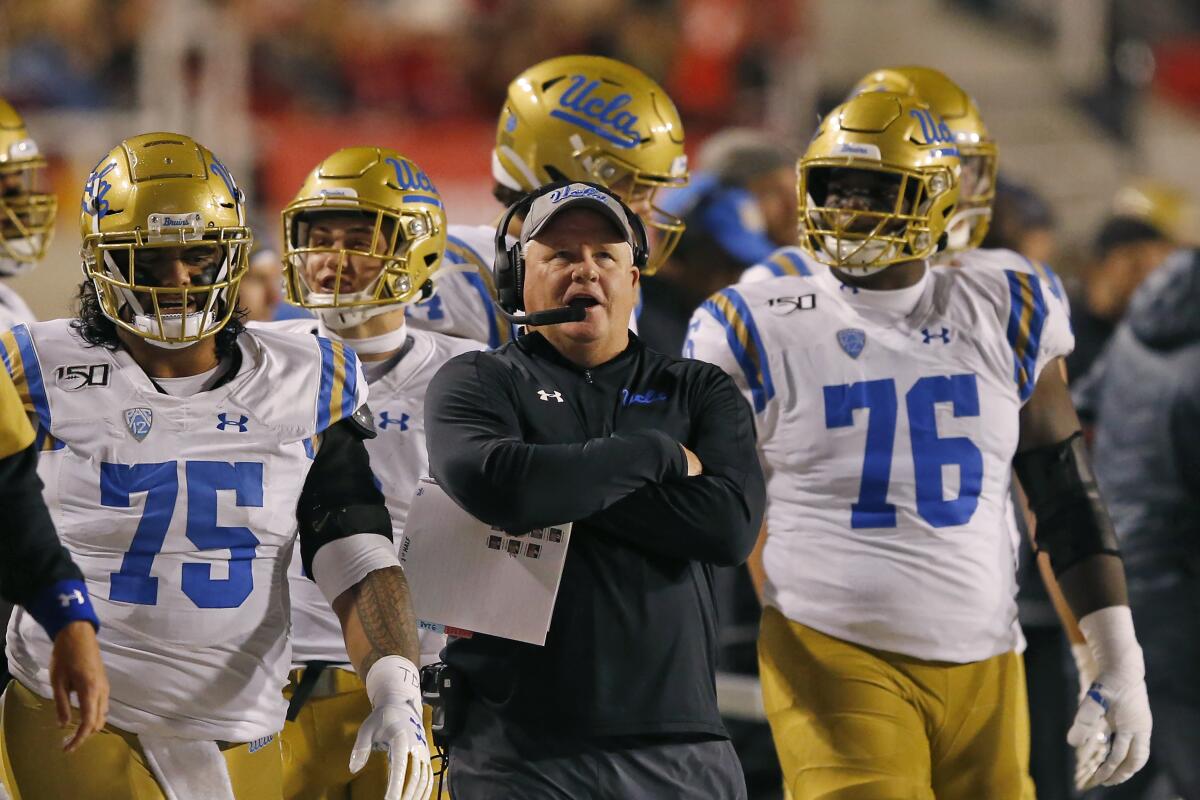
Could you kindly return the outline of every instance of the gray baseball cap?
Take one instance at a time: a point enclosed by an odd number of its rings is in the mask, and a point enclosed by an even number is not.
[[[573,183],[542,195],[533,202],[521,228],[519,240],[522,249],[546,227],[555,216],[569,208],[588,208],[596,211],[611,221],[627,243],[636,250],[635,235],[631,227],[625,207],[613,197],[585,183]]]

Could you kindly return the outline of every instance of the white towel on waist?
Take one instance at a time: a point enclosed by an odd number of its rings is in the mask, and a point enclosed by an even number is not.
[[[138,737],[146,759],[161,787],[167,800],[235,800],[232,785],[224,758],[216,742],[203,740],[192,740],[143,734]]]

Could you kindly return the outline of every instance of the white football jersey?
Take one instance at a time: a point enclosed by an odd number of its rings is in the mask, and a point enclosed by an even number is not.
[[[432,274],[436,292],[424,301],[406,305],[406,318],[412,327],[475,340],[494,349],[514,338],[513,325],[498,314],[492,300],[494,246],[495,228],[488,226],[449,225],[447,247],[442,268]]]
[[[36,322],[36,315],[15,290],[0,281],[0,331],[7,330],[18,324]]]
[[[739,278],[739,283],[753,283],[777,277],[792,276],[809,276],[828,268],[798,246],[789,246],[777,250],[765,260],[746,269]]]
[[[1007,514],[1012,459],[1019,436],[1019,413],[1047,362],[1069,352],[1074,342],[1064,306],[1036,274],[966,259],[961,267],[932,267],[917,286],[895,292],[869,292],[844,285],[827,269],[730,287],[708,299],[692,318],[684,354],[716,363],[734,377],[756,412],[760,453],[768,480],[768,537],[765,547],[766,601],[794,620],[846,641],[924,659],[966,663],[1018,648],[1015,596],[1016,544]]]
[[[366,441],[373,473],[385,497],[393,528],[393,539],[398,548],[402,540],[408,511],[420,478],[428,475],[428,459],[425,442],[424,401],[428,385],[439,368],[451,358],[462,353],[482,349],[482,343],[426,331],[409,329],[412,347],[391,370],[370,384],[370,406],[374,416],[377,436]],[[316,585],[303,575],[300,554],[296,551],[289,569],[292,603],[292,658],[296,666],[315,660],[345,664],[351,669],[338,618]],[[436,661],[445,643],[445,636],[422,628],[420,635],[422,665]],[[262,327],[312,334],[319,333],[316,320],[293,320],[262,324]]]
[[[126,351],[87,346],[63,319],[14,328],[0,336],[0,352],[36,422],[41,450],[39,472],[58,535],[82,571],[102,625],[98,638],[111,685],[110,722],[130,732],[243,742],[278,732],[287,706],[281,693],[290,663],[287,570],[296,537],[295,511],[321,432],[365,403],[367,388],[355,355],[338,343],[307,336],[252,329],[238,337],[242,366],[226,384],[185,398],[161,393]],[[7,633],[11,672],[44,697],[51,697],[48,672],[51,644],[40,625],[18,609]]]

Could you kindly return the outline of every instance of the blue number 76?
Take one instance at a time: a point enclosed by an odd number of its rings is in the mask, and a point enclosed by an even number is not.
[[[197,606],[203,608],[234,608],[241,605],[253,590],[252,562],[259,539],[245,526],[221,526],[217,524],[217,491],[233,490],[238,506],[261,507],[263,503],[263,466],[261,462],[187,461],[185,465],[187,500],[186,535],[199,550],[229,549],[230,553],[228,578],[212,579],[210,564],[190,563],[182,565],[181,589]],[[129,549],[124,555],[120,571],[111,573],[109,600],[155,606],[158,599],[158,578],[149,575],[154,559],[162,549],[174,511],[179,487],[176,461],[130,465],[101,463],[101,505],[128,509],[133,494],[146,493],[144,509]]]
[[[950,402],[955,417],[976,417],[980,415],[977,379],[974,374],[920,378],[905,396],[914,466],[917,513],[933,527],[955,526],[967,523],[977,508],[983,475],[982,455],[977,446],[966,437],[939,437],[936,426],[935,405],[940,402]],[[898,408],[896,385],[891,378],[824,387],[826,427],[833,428],[854,426],[854,410],[864,408],[869,411],[863,469],[858,502],[851,504],[851,528],[896,528],[896,508],[887,502]],[[943,499],[942,467],[946,465],[958,465],[960,469],[960,488],[958,497],[948,500]]]

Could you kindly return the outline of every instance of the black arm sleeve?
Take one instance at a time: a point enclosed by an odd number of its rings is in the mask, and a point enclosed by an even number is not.
[[[515,532],[586,518],[647,484],[686,474],[686,460],[679,445],[662,431],[639,431],[568,444],[529,444],[523,441],[510,381],[501,370],[485,368],[481,354],[469,353],[447,362],[434,377],[426,396],[426,425],[431,474],[459,505],[481,521]]]
[[[36,472],[38,454],[33,445],[0,460],[0,506],[6,518],[0,529],[0,597],[14,604],[26,606],[39,593],[61,580],[83,580],[82,574],[60,542],[42,496],[43,485]]]
[[[724,566],[740,564],[750,555],[757,537],[765,507],[765,483],[756,450],[754,423],[749,405],[728,376],[715,369],[702,374],[704,389],[688,446],[696,453],[704,467],[704,475],[646,486],[588,519],[588,523],[650,552],[682,559],[698,560]]]
[[[363,438],[370,438],[370,428],[363,425],[364,407],[352,417],[343,418],[322,433],[316,455],[305,482],[296,511],[304,570],[306,575],[312,576],[312,560],[321,546],[333,540],[363,533],[374,533],[392,539],[391,519],[371,468]]]

